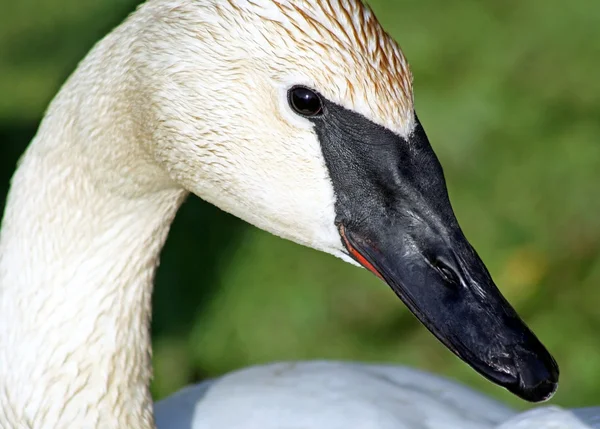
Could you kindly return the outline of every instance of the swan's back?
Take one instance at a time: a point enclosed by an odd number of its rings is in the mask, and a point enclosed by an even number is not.
[[[518,414],[497,402],[449,380],[409,368],[397,366],[328,362],[300,362],[296,363],[281,363],[254,367],[231,373],[221,378],[190,387],[156,404],[155,412],[158,429],[210,429],[214,428],[259,429],[345,429],[349,428],[372,429],[581,429],[600,428],[600,407],[570,411],[554,407],[545,407]]]
[[[188,388],[169,398],[156,404],[156,418],[159,429],[185,429],[232,428],[255,429],[343,429],[351,428],[382,429],[490,429],[513,415],[511,410],[461,386],[435,376],[404,367],[330,362],[302,362],[298,363],[283,363],[254,367],[229,374],[215,381]]]
[[[530,410],[517,415],[497,427],[497,429],[583,429],[600,428],[600,407],[589,408],[585,409],[566,410],[559,407],[550,406]]]

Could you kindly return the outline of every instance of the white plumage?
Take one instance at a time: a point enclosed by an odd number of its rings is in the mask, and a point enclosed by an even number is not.
[[[155,413],[159,429],[208,429],[213,427],[255,429],[344,429],[350,427],[364,429],[581,429],[600,428],[600,408],[570,411],[555,407],[542,407],[520,414],[497,402],[454,382],[418,370],[398,366],[332,362],[300,362],[274,364],[249,368],[229,374],[216,380],[187,388],[156,404]],[[260,418],[269,415],[269,420]]]
[[[90,52],[51,104],[12,181],[0,237],[0,428],[153,428],[153,405],[149,390],[151,375],[149,322],[152,282],[160,253],[175,213],[189,192],[269,232],[353,262],[343,246],[335,224],[335,196],[319,142],[309,122],[293,114],[284,98],[291,83],[318,88],[325,97],[406,138],[415,128],[410,71],[398,46],[385,34],[369,10],[356,0],[290,0],[218,1],[149,0]],[[337,428],[394,429],[552,429],[584,429],[584,421],[597,426],[597,409],[572,412],[550,409],[519,415],[454,383],[407,368],[343,363],[310,362],[248,368],[183,391],[155,406],[159,429],[333,429]]]

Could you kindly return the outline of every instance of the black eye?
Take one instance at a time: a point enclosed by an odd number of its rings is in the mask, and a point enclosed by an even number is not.
[[[288,93],[288,100],[291,107],[295,112],[303,116],[310,117],[314,117],[320,115],[322,112],[323,106],[320,97],[313,91],[305,87],[297,86],[290,89]]]

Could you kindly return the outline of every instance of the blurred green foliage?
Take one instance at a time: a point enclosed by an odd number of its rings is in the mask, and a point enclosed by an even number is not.
[[[507,297],[555,355],[562,367],[562,386],[553,402],[574,407],[600,403],[600,202],[598,187],[600,180],[600,3],[593,0],[504,0],[448,2],[443,0],[372,0],[372,5],[384,24],[404,48],[414,71],[417,111],[446,170],[452,200],[462,225]],[[444,349],[412,316],[388,289],[369,274],[326,255],[288,243],[253,228],[194,198],[187,202],[177,218],[159,269],[155,298],[154,329],[156,378],[153,388],[159,398],[185,384],[251,364],[278,360],[319,358],[395,362],[451,376],[515,405],[526,406],[486,381]],[[135,8],[135,0],[23,0],[16,2],[1,0],[0,31],[0,182],[2,200],[17,159],[33,134],[48,102],[90,47]]]

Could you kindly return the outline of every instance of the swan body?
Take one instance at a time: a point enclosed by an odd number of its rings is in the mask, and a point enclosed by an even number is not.
[[[369,429],[436,429],[447,428],[475,429],[492,428],[496,422],[507,420],[513,414],[509,409],[463,387],[432,375],[404,367],[333,362],[300,362],[296,363],[281,363],[255,367],[232,373],[214,381],[212,385],[201,385],[182,390],[172,397],[156,404],[157,427],[170,427],[181,418],[181,428],[240,427],[247,429],[275,429],[291,427],[315,429],[355,427]],[[268,422],[255,417],[268,414],[271,418]],[[185,411],[176,406],[187,403],[191,407]]]
[[[549,398],[557,387],[557,364],[500,295],[484,267],[460,231],[449,204],[441,170],[413,109],[412,78],[401,50],[383,31],[370,11],[356,0],[258,0],[250,2],[239,0],[150,0],[94,47],[54,99],[13,178],[0,233],[0,428],[118,428],[151,429],[155,426],[151,394],[151,346],[149,328],[153,276],[172,220],[189,192],[269,232],[366,267],[387,282],[436,336],[478,371],[526,399],[536,401]],[[301,363],[249,368],[187,390],[156,405],[159,428],[324,428],[347,427],[386,428],[489,427],[513,416],[506,408],[435,377],[402,368],[338,363]]]
[[[317,361],[281,363],[253,367],[230,373],[218,379],[186,388],[155,405],[156,422],[159,429],[208,429],[214,427],[254,429],[300,428],[305,429],[340,429],[350,427],[365,429],[583,429],[600,428],[600,408],[565,410],[554,406],[537,408],[523,413],[518,413],[501,404],[459,384],[425,372],[399,366]],[[268,422],[262,419],[263,414],[269,416]]]

